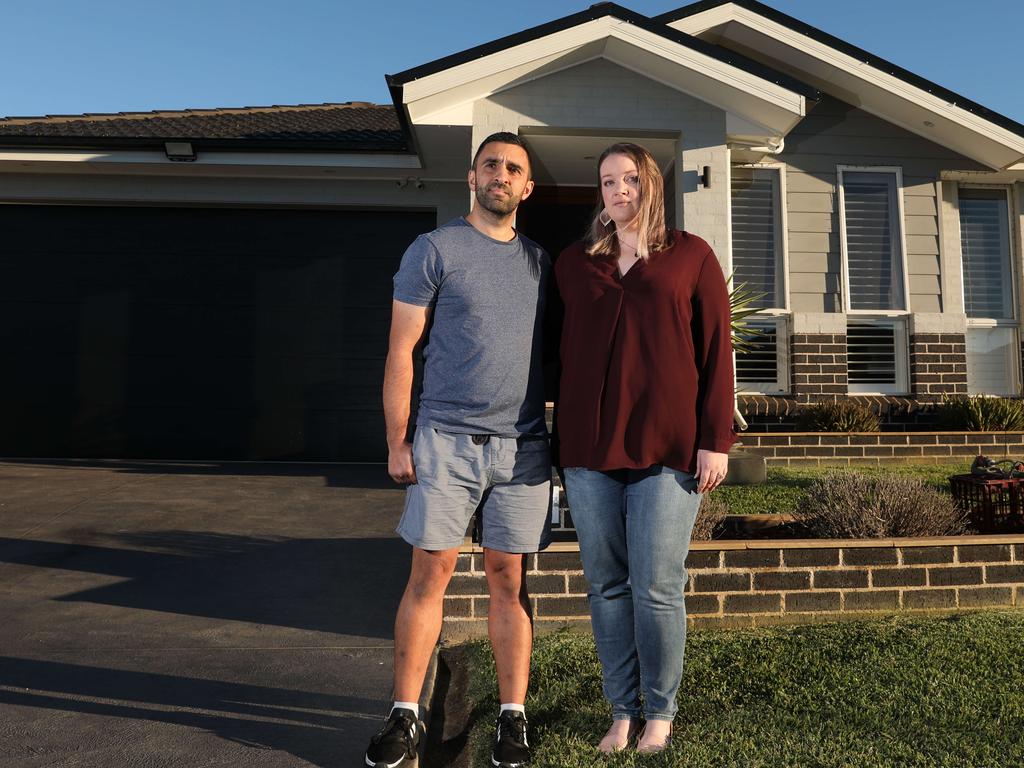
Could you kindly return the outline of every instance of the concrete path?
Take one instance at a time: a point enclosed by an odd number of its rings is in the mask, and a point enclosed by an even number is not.
[[[392,532],[401,510],[402,491],[391,484],[381,466],[206,464],[23,461],[0,463],[0,767],[22,768],[78,766],[158,768],[176,766],[360,766],[367,739],[375,731],[390,701],[393,616],[408,572],[409,550]]]

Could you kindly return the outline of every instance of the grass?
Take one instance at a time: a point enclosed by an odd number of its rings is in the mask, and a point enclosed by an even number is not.
[[[898,474],[920,477],[940,491],[949,492],[948,476],[970,472],[970,462],[954,464],[892,464],[881,467],[813,467],[807,468],[769,467],[767,471],[767,482],[759,485],[741,486],[724,485],[713,492],[728,508],[730,514],[792,513],[809,485],[828,471],[857,472],[868,476]]]
[[[880,620],[739,631],[707,630],[691,631],[672,745],[661,755],[639,757],[634,751],[603,759],[594,747],[609,723],[610,710],[601,693],[601,679],[592,636],[565,632],[538,638],[535,646],[530,694],[527,704],[534,748],[534,768],[648,767],[723,768],[1001,768],[1024,765],[1024,612],[993,611],[940,618],[894,617]],[[498,707],[495,676],[488,644],[475,642],[467,653],[474,724],[470,738],[474,765],[487,765],[493,719]]]

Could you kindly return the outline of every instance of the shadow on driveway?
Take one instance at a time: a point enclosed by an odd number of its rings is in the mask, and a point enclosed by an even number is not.
[[[411,557],[410,548],[401,539],[307,539],[261,538],[205,532],[157,531],[105,535],[115,546],[0,538],[0,562],[121,577],[125,580],[60,596],[59,601],[82,602],[226,620],[240,621],[371,638],[391,639],[395,612],[403,590]]]

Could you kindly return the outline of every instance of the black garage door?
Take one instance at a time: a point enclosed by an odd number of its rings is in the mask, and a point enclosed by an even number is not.
[[[11,457],[75,457],[382,461],[386,454],[380,396],[389,321],[392,278],[404,249],[418,234],[435,227],[435,213],[0,205],[0,323],[4,362],[0,378],[0,455]]]

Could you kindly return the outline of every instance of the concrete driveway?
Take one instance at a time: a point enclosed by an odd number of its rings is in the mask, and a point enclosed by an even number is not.
[[[393,616],[408,572],[409,550],[392,532],[401,510],[402,491],[390,483],[382,466],[46,461],[0,462],[0,766],[146,766],[359,766],[367,738],[375,731],[390,702]]]

